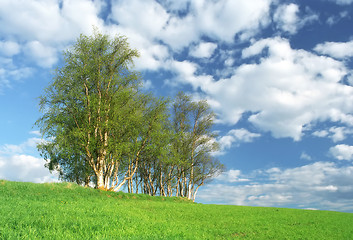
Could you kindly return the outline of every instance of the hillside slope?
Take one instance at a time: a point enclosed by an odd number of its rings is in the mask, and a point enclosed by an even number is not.
[[[154,197],[132,194],[107,192],[86,188],[70,183],[62,183],[40,184],[13,182],[0,180],[0,239],[350,239],[353,235],[353,214],[336,212],[289,209],[233,206],[195,204],[184,199],[176,198]]]

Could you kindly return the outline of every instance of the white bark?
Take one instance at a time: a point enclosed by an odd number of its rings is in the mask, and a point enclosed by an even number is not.
[[[104,182],[103,170],[101,169],[96,173],[97,181],[97,188],[100,189],[105,189]]]

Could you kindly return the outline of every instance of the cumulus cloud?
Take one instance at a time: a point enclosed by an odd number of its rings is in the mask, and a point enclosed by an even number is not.
[[[7,144],[0,146],[0,179],[4,179],[14,181],[27,181],[39,183],[57,181],[59,175],[56,173],[51,174],[48,169],[44,167],[45,161],[44,159],[33,156],[38,154],[35,149],[37,144],[42,141],[41,138],[33,137],[28,139],[24,142],[18,145],[11,144]]]
[[[331,147],[329,151],[331,155],[335,158],[339,160],[346,160],[350,161],[353,160],[353,146],[351,146],[344,144],[340,144],[333,147]]]
[[[65,0],[61,1],[51,0],[19,1],[3,0],[0,4],[0,24],[2,27],[0,30],[0,34],[9,37],[13,37],[21,40],[22,41],[37,41],[49,43],[60,43],[64,41],[70,41],[75,39],[80,32],[88,33],[87,31],[91,32],[92,28],[92,25],[101,26],[103,21],[98,16],[101,7],[100,1],[79,0],[75,1]],[[17,14],[13,14],[15,10]]]
[[[348,41],[350,42],[327,42],[319,44],[314,48],[315,51],[321,54],[327,55],[338,59],[344,59],[353,56],[353,41]]]
[[[40,66],[44,68],[50,68],[55,64],[57,63],[58,59],[57,55],[57,51],[55,48],[48,46],[43,45],[43,44],[38,41],[32,41],[28,43],[27,43],[24,51],[28,58],[32,59]]]
[[[199,45],[195,46],[193,46],[190,50],[190,56],[192,56],[198,58],[210,58],[216,49],[217,48],[217,44],[209,42],[201,42]]]
[[[173,86],[173,85],[177,85],[181,83],[184,84],[189,84],[194,88],[192,89],[196,90],[199,88],[205,88],[211,84],[213,79],[212,76],[206,75],[196,75],[197,70],[201,67],[196,63],[188,60],[181,61],[173,60],[169,60],[164,65],[165,69],[170,71],[174,73],[175,77],[172,80],[174,81],[167,81],[166,83]],[[219,104],[210,99],[208,99],[211,106],[214,102],[214,104]]]
[[[302,50],[292,49],[287,39],[279,38],[261,39],[242,51],[242,58],[252,60],[251,64],[243,64],[234,70],[232,76],[216,81],[212,76],[196,75],[197,65],[186,62],[174,66],[183,83],[190,83],[195,89],[200,88],[208,97],[210,104],[219,114],[219,122],[231,124],[236,124],[244,113],[250,113],[249,121],[263,131],[270,131],[275,138],[290,137],[296,140],[300,140],[304,130],[307,125],[316,121],[328,121],[339,122],[350,125],[353,119],[352,114],[353,88],[340,83],[341,79],[349,73],[343,63],[328,57],[321,56]]]
[[[20,53],[20,46],[17,42],[9,41],[0,41],[0,55],[3,55],[7,57],[11,57],[19,53]]]
[[[314,21],[318,19],[318,15],[311,13],[309,13],[304,16],[299,16],[299,6],[293,3],[289,4],[284,4],[279,6],[276,10],[274,14],[273,19],[277,24],[278,28],[285,32],[287,32],[290,34],[294,34],[307,23]]]
[[[312,134],[313,136],[318,137],[325,137],[329,135],[329,132],[326,130],[320,130],[318,131],[314,131]]]
[[[352,199],[353,195],[353,188],[351,184],[353,177],[353,167],[338,167],[336,164],[328,162],[318,162],[295,168],[284,169],[274,168],[263,171],[256,171],[248,176],[241,176],[251,181],[240,183],[237,180],[232,183],[221,183],[216,181],[200,190],[196,201],[207,201],[225,204],[245,205],[256,206],[273,206],[278,207],[291,205],[300,208],[311,208],[327,210],[346,211],[353,211],[353,205]],[[231,173],[237,177],[241,174],[235,170]]]
[[[220,145],[222,150],[231,148],[231,147],[234,143],[238,144],[244,142],[251,142],[256,138],[260,137],[261,135],[257,133],[252,133],[247,130],[247,129],[242,128],[240,129],[234,129],[229,131],[226,136],[221,137],[218,141]]]
[[[33,156],[22,154],[24,155],[14,155],[7,157],[0,156],[0,179],[15,181],[27,181],[39,183],[47,182],[51,182],[57,180],[57,175],[56,177],[48,172],[50,171],[44,167],[45,162],[43,159],[34,157]]]
[[[110,18],[117,22],[122,29],[131,29],[150,39],[160,40],[167,44],[176,52],[194,42],[199,42],[202,35],[206,35],[216,40],[231,42],[234,40],[235,35],[247,32],[255,32],[264,25],[268,24],[270,6],[272,2],[271,0],[235,1],[228,0],[214,1],[181,1],[177,3],[170,1],[159,3],[153,0],[143,1],[139,0],[127,1],[114,1]],[[187,9],[185,16],[169,13],[169,10],[176,11]]]
[[[331,139],[332,137],[333,142],[337,142],[340,141],[345,140],[347,135],[350,134],[352,134],[353,132],[352,130],[344,127],[331,127],[329,131],[332,133]]]
[[[293,34],[297,32],[297,23],[299,19],[297,15],[299,11],[299,9],[298,5],[292,3],[288,5],[282,5],[278,7],[274,15],[274,21],[276,21],[279,27],[284,31],[286,31],[292,34]]]
[[[345,140],[349,134],[350,135],[353,134],[353,130],[349,128],[345,127],[331,127],[330,129],[326,130],[321,130],[313,132],[312,135],[318,137],[327,137],[331,138],[333,142],[337,142]]]
[[[46,68],[52,67],[57,62],[59,53],[69,45],[82,33],[88,34],[92,32],[92,25],[103,28],[103,20],[98,16],[104,5],[104,1],[98,0],[79,0],[75,1],[65,0],[61,1],[55,0],[14,1],[10,0],[4,0],[0,2],[0,34],[1,38],[0,45],[0,83],[0,94],[6,89],[10,87],[19,79],[23,80],[28,77],[33,73],[33,69],[27,66],[34,65]],[[21,58],[21,64],[26,64],[20,66],[17,60],[15,65],[14,57]]]
[[[59,53],[73,42],[80,33],[88,34],[92,33],[92,26],[98,26],[102,31],[113,35],[117,33],[127,36],[132,47],[137,48],[142,56],[135,62],[137,70],[151,70],[155,71],[165,67],[166,61],[173,61],[172,53],[179,52],[192,44],[196,46],[191,53],[196,57],[207,57],[211,55],[217,45],[202,42],[201,38],[207,35],[213,40],[232,43],[235,36],[251,36],[264,26],[269,23],[269,16],[272,0],[236,1],[225,0],[217,1],[165,1],[161,2],[152,0],[112,1],[110,8],[104,0],[79,0],[75,1],[65,0],[61,1],[55,0],[14,1],[6,0],[0,2],[0,25],[4,27],[0,28],[0,35],[4,36],[0,44],[0,54],[9,58],[24,53],[23,61],[30,61],[41,67],[48,68],[57,63]],[[0,68],[0,87],[10,86],[13,79],[10,78],[8,69]],[[108,14],[105,19],[101,19],[104,14]]]
[[[97,0],[93,1],[83,0],[72,1],[68,0],[59,1],[53,0],[17,1],[5,0],[0,2],[0,24],[1,26],[0,33],[6,41],[0,42],[0,53],[10,57],[20,53],[22,49],[25,54],[25,59],[33,61],[39,66],[47,68],[53,66],[57,61],[59,52],[66,48],[81,33],[87,34],[92,32],[92,26],[103,27],[103,20],[98,17],[100,11],[103,5],[103,1]],[[17,42],[11,41],[16,38]]]
[[[160,2],[152,0],[145,1],[137,0],[130,1],[125,0],[121,1],[114,1],[108,19],[118,25],[106,26],[110,33],[115,32],[126,35],[129,39],[130,44],[139,50],[141,54],[140,58],[136,60],[136,66],[138,70],[157,70],[163,68],[167,70],[173,70],[173,64],[165,64],[169,61],[173,62],[172,53],[179,53],[185,48],[191,46],[190,55],[197,58],[206,58],[211,56],[217,46],[215,43],[201,41],[202,36],[207,36],[214,40],[231,43],[236,35],[244,35],[250,36],[265,24],[265,19],[268,19],[270,5],[272,1],[270,0],[263,1],[259,0],[249,2],[245,1],[235,1],[223,0],[215,2],[213,1],[166,1]],[[178,14],[181,10],[183,14]]]
[[[138,0],[123,0],[121,1],[115,1],[112,7],[112,12],[110,18],[117,22],[121,27],[131,29],[150,39],[154,39],[158,35],[160,34],[169,19],[169,15],[163,7],[157,2],[153,0],[142,1]]]
[[[242,178],[242,174],[240,170],[230,169],[232,170],[229,170],[216,177],[215,180],[222,181],[226,183],[244,182],[246,182],[250,181],[250,180],[246,178]]]
[[[37,137],[31,137],[22,143],[15,145],[17,144],[5,144],[0,146],[0,155],[6,156],[15,155],[29,154],[29,153],[33,154],[37,153],[36,150],[36,146],[43,141],[41,138]],[[35,136],[35,132],[30,134],[34,134]]]
[[[222,41],[232,42],[235,35],[240,33],[257,31],[262,26],[269,24],[269,12],[272,1],[268,0],[239,1],[227,0],[223,0],[219,1],[193,1],[191,7],[195,14],[198,27],[203,33]]]
[[[161,35],[166,24],[170,16],[162,6],[157,2],[152,0],[146,1],[132,0],[134,1],[118,1],[114,2],[109,18],[118,24],[112,27],[108,27],[110,33],[114,32],[121,34],[126,35],[132,47],[138,49],[141,56],[135,63],[138,70],[156,70],[160,68],[169,56],[169,50],[164,44],[158,43],[158,40],[157,36]]]

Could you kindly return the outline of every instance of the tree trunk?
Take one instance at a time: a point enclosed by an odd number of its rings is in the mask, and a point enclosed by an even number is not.
[[[97,173],[96,171],[97,183],[97,189],[105,190],[104,180],[103,169],[99,169]]]
[[[191,170],[190,177],[188,187],[188,199],[191,200],[192,196],[191,197],[192,193],[192,188],[193,174],[193,167],[192,165]]]
[[[202,183],[196,187],[198,188],[195,189],[195,191],[193,195],[193,199],[192,199],[194,203],[195,201],[197,192],[200,186],[201,187],[203,184],[203,180]]]
[[[179,190],[180,192],[179,186],[180,182],[180,178],[179,173],[177,177],[176,188],[176,197],[180,196],[179,195]]]
[[[136,191],[135,189],[136,192],[134,193],[138,194],[139,186],[138,178],[138,174],[136,174],[135,177],[135,183]]]
[[[86,178],[85,176],[84,185],[86,187],[88,187],[90,182],[90,177],[92,176],[87,176]]]

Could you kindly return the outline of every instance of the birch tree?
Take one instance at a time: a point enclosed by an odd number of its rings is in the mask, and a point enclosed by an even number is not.
[[[44,115],[36,123],[47,142],[38,147],[52,168],[61,166],[61,171],[65,165],[72,167],[73,162],[85,167],[89,166],[94,175],[97,189],[113,190],[121,187],[136,172],[140,154],[146,145],[150,135],[153,131],[154,124],[165,103],[157,101],[150,105],[151,97],[145,96],[139,91],[140,81],[139,74],[132,70],[133,64],[133,59],[139,56],[137,50],[131,49],[125,37],[119,36],[112,38],[95,30],[92,36],[81,35],[73,47],[63,54],[63,65],[56,70],[53,80],[40,98],[40,108]],[[118,175],[122,176],[122,182],[118,181]],[[121,174],[121,168],[125,171]]]
[[[191,100],[191,97],[179,92],[176,98],[173,108],[174,114],[174,126],[177,138],[174,143],[176,157],[179,158],[177,182],[178,182],[177,189],[180,196],[193,200],[195,199],[198,188],[204,184],[207,179],[210,179],[223,171],[224,167],[219,161],[213,158],[211,154],[218,150],[218,145],[215,139],[216,135],[212,132],[212,128],[215,115],[211,110],[205,99],[197,102]]]

